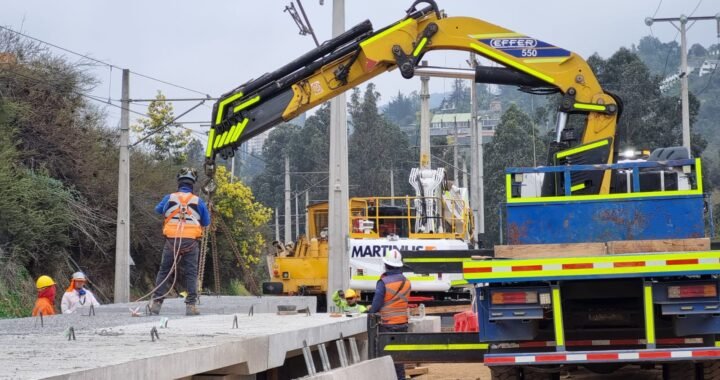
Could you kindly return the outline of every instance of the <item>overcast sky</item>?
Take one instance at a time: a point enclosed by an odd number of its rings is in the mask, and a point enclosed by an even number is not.
[[[125,68],[217,96],[251,79],[281,66],[314,47],[312,38],[298,35],[298,29],[284,9],[290,0],[219,1],[159,0],[133,0],[111,1],[83,0],[48,1],[38,0],[1,0],[0,23],[29,35]],[[450,16],[468,16],[482,19],[554,44],[577,53],[586,58],[596,52],[605,58],[622,46],[629,46],[652,31],[642,21],[661,5],[656,17],[674,17],[691,12],[700,3],[695,15],[713,15],[720,12],[720,0],[618,0],[598,1],[558,0],[548,1],[526,0],[438,0],[439,5]],[[349,27],[369,18],[377,30],[402,18],[411,0],[346,0],[346,26]],[[193,97],[197,94],[138,77],[131,76],[131,98],[152,98],[159,89],[169,98]],[[330,37],[332,0],[326,0],[322,7],[317,0],[304,0],[303,4],[321,42]],[[420,88],[419,79],[404,80],[396,70],[374,79],[385,103],[400,90],[406,93]],[[92,71],[102,82],[93,94],[114,99],[120,98],[120,72],[102,67]],[[706,46],[718,41],[715,22],[699,22],[688,33],[689,44],[700,43]],[[431,65],[462,66],[467,54],[434,52],[426,56]],[[652,32],[663,41],[674,40],[677,31],[668,23],[653,25]],[[210,119],[211,103],[182,119],[186,121],[205,121]],[[451,87],[450,80],[431,79],[431,92],[440,92]],[[117,124],[119,110],[107,107],[111,125]],[[176,115],[190,107],[192,103],[176,103]],[[137,104],[132,109],[144,112],[144,106]],[[78,58],[66,53],[71,60]]]

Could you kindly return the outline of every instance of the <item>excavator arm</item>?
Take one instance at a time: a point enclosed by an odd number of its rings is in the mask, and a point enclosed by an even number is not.
[[[540,93],[561,92],[556,142],[552,157],[559,163],[589,164],[612,162],[619,100],[604,92],[586,61],[576,54],[539,40],[478,19],[466,17],[443,17],[433,0],[417,0],[408,11],[404,19],[374,32],[369,21],[364,22],[277,70],[250,81],[222,96],[214,106],[206,153],[205,173],[212,179],[216,155],[228,158],[245,141],[326,101],[384,72],[398,68],[404,78],[412,78],[416,67],[425,53],[435,50],[456,50],[476,53],[504,67],[476,67],[476,82],[515,85],[527,91]],[[564,130],[568,115],[577,113],[587,115],[583,131]],[[609,173],[601,173],[594,187],[585,189],[594,193],[608,193],[610,185]],[[415,9],[418,3],[430,4],[425,9]]]

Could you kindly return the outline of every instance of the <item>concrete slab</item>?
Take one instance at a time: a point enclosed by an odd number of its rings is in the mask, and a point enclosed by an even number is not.
[[[365,379],[388,380],[397,380],[392,358],[388,356],[365,361],[347,367],[334,369],[330,371],[317,374],[313,376],[306,377],[305,379],[320,380],[350,380]]]
[[[129,309],[139,307],[144,314],[145,302],[141,303],[111,304],[95,308],[95,316],[87,316],[90,311],[86,308],[77,313],[66,315],[57,315],[43,318],[43,328],[41,328],[39,318],[0,319],[0,334],[11,332],[41,334],[48,333],[52,334],[66,330],[69,326],[73,326],[76,332],[92,331],[103,329],[116,328],[123,325],[152,322],[157,323],[164,317],[174,320],[185,318],[185,305],[183,299],[167,299],[164,303],[160,316],[153,316],[131,317]],[[274,313],[281,304],[295,305],[299,309],[310,307],[314,315],[317,301],[316,297],[239,297],[223,296],[219,297],[203,296],[200,300],[199,309],[202,315],[218,315],[237,314],[247,315],[252,305],[256,313]]]
[[[238,315],[238,329],[232,329],[233,317],[229,315],[203,316],[171,320],[167,328],[158,328],[158,322],[141,323],[114,327],[112,331],[121,335],[108,335],[101,330],[76,332],[76,341],[71,341],[62,333],[30,334],[5,331],[0,348],[0,378],[113,379],[176,379],[231,366],[244,367],[244,374],[251,374],[282,365],[288,351],[299,350],[305,340],[310,345],[338,339],[341,333],[347,337],[364,333],[366,329],[365,317],[338,319],[322,314],[308,317],[303,315],[283,316],[272,314],[254,314],[256,316]],[[152,342],[150,332],[153,327],[157,328],[159,340]]]
[[[131,317],[127,305],[107,305],[97,308],[95,317],[78,314],[46,317],[42,328],[38,318],[26,318],[0,321],[0,378],[25,379],[47,378],[58,379],[178,379],[215,371],[226,376],[251,375],[282,366],[290,358],[299,354],[304,341],[311,347],[321,343],[330,343],[342,337],[356,337],[364,357],[367,322],[365,315],[334,318],[326,314],[280,316],[259,311],[275,311],[278,304],[294,304],[300,308],[310,306],[314,311],[316,298],[312,297],[203,297],[202,316],[185,317],[183,300],[166,300],[161,316]],[[424,320],[412,319],[413,331],[439,331],[439,317],[428,317]],[[69,340],[66,332],[72,325],[76,340]],[[155,327],[160,337],[153,342],[150,331]],[[255,314],[249,317],[247,310],[255,303]],[[166,328],[160,325],[164,318],[168,318]],[[238,328],[233,328],[233,321],[237,316]]]

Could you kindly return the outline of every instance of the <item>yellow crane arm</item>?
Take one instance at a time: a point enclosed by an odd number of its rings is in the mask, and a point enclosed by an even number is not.
[[[421,0],[415,2],[404,19],[375,32],[368,21],[327,42],[280,69],[244,84],[222,97],[214,106],[206,153],[206,171],[212,177],[215,155],[229,156],[245,141],[326,101],[384,72],[398,68],[404,78],[411,78],[418,63],[426,52],[434,50],[456,50],[473,52],[498,63],[505,68],[481,67],[476,68],[476,82],[519,85],[523,88],[562,93],[555,159],[561,161],[574,159],[573,163],[612,163],[619,101],[602,89],[586,61],[576,54],[545,42],[478,19],[466,17],[443,17],[432,0]],[[562,130],[568,113],[587,114],[585,128],[580,132]],[[607,193],[609,189],[609,174],[605,173],[595,193]],[[414,9],[417,3],[429,3],[429,7],[419,10]]]

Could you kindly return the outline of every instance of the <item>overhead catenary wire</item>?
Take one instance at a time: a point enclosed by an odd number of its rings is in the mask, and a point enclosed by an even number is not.
[[[115,104],[97,96],[74,90],[69,90],[69,92],[88,99],[117,108],[122,109],[124,108],[120,105]],[[31,76],[20,73],[16,71],[7,69],[7,71],[15,75],[49,87],[57,87],[61,84],[57,82],[54,83],[38,79]],[[176,123],[174,122],[178,119],[193,110],[199,106],[198,104],[174,119],[172,122],[162,126],[151,134],[153,134],[168,126],[175,126],[196,133],[203,134],[190,128]],[[137,111],[136,110],[128,109],[130,113],[147,118],[151,117],[148,114]],[[150,137],[146,135],[143,139]],[[137,142],[130,147],[137,145]]]
[[[114,68],[123,70],[126,68],[106,62],[75,51],[26,34],[5,26],[0,25],[0,29],[6,30],[10,32],[35,41],[40,43],[77,56],[108,67],[112,70]],[[209,97],[211,96],[206,92],[200,91],[167,81],[145,74],[143,74],[133,70],[129,70],[132,74],[177,88]]]

